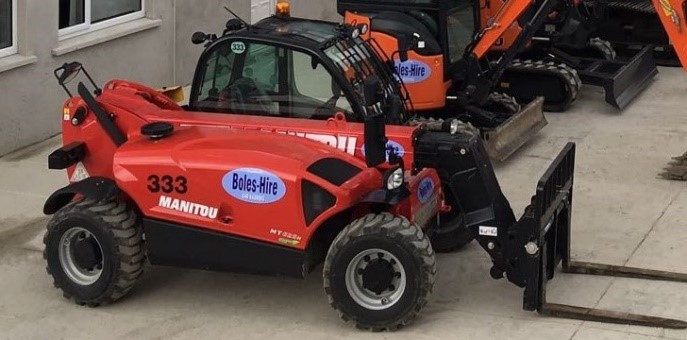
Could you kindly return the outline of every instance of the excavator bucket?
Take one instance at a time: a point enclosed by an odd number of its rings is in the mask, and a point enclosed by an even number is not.
[[[538,97],[530,103],[519,112],[511,117],[501,125],[489,131],[484,134],[485,144],[488,153],[491,158],[496,160],[503,161],[536,135],[542,129],[548,124],[543,112],[544,97]]]
[[[665,179],[672,180],[683,181],[687,181],[687,152],[682,156],[678,157],[674,157],[673,159],[659,176]]]
[[[653,57],[653,46],[646,46],[628,62],[612,60],[604,60],[579,58],[585,66],[578,71],[581,81],[586,84],[603,87],[605,91],[605,98],[606,102],[618,109],[622,110],[640,93],[649,86],[651,81],[658,72],[655,61]]]

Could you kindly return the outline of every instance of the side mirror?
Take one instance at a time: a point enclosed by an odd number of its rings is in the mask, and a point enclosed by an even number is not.
[[[364,131],[365,145],[365,151],[366,163],[368,167],[375,167],[386,162],[387,158],[387,152],[386,148],[387,140],[385,134],[385,116],[381,114],[375,114],[377,115],[368,116],[365,121]]]
[[[401,62],[406,62],[409,58],[408,52],[412,47],[412,43],[413,39],[407,35],[403,34],[398,37],[398,47],[399,57]]]
[[[383,94],[380,90],[380,79],[375,75],[371,75],[364,80],[363,87],[363,97],[365,106],[371,106],[376,104],[380,102]]]
[[[73,96],[67,85],[76,78],[79,74],[83,72],[90,82],[93,87],[95,88],[94,93],[99,96],[102,92],[93,79],[87,71],[80,62],[72,62],[66,63],[54,70],[54,75],[57,80],[59,84],[66,92],[70,98]]]
[[[59,85],[63,86],[69,83],[80,73],[83,68],[82,64],[78,62],[72,62],[70,63],[66,63],[61,67],[55,70],[55,75],[58,81]]]
[[[207,40],[207,36],[205,33],[201,32],[194,32],[192,36],[192,43],[196,45],[202,44]]]
[[[228,33],[237,31],[243,28],[244,26],[243,22],[241,20],[235,18],[229,19],[225,25],[225,29],[224,33],[225,35]]]

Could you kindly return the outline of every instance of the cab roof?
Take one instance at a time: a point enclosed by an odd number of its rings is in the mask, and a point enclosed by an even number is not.
[[[287,40],[292,41],[297,40],[314,46],[309,47],[321,47],[327,42],[338,37],[341,33],[339,30],[339,24],[323,21],[289,17],[283,18],[272,16],[261,21],[242,31],[243,34],[264,37],[269,37],[276,41],[283,40]]]

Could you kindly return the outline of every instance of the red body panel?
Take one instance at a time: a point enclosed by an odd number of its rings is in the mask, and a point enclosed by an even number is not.
[[[90,176],[101,176],[115,179],[119,187],[137,204],[144,216],[306,250],[312,236],[323,222],[340,212],[351,209],[357,214],[368,213],[365,197],[382,188],[382,174],[377,168],[367,168],[363,160],[363,125],[340,120],[320,121],[167,110],[161,109],[136,92],[146,88],[139,86],[136,91],[124,81],[115,86],[108,86],[97,100],[116,117],[115,122],[122,131],[127,131],[128,141],[118,148],[106,136],[92,114],[79,126],[73,126],[70,119],[75,109],[83,103],[76,97],[65,104],[63,132],[64,144],[83,140],[87,146],[87,156],[83,163]],[[423,225],[444,206],[439,177],[434,169],[426,169],[414,176],[406,174],[409,188],[414,194],[392,208],[393,212]],[[261,202],[258,196],[239,196],[228,187],[226,180],[242,180],[236,171],[248,177],[252,168],[268,173],[264,177],[279,185],[272,198],[281,195],[278,200]],[[336,186],[306,170],[310,165],[322,158],[338,158],[361,169],[360,173],[341,185]],[[335,196],[336,204],[307,225],[303,212],[302,180],[316,184]],[[412,135],[414,127],[388,126],[387,133],[408,163],[412,162]],[[172,122],[178,128],[171,136],[154,141],[140,134],[141,125],[157,121]],[[67,170],[70,178],[75,170],[74,166]]]

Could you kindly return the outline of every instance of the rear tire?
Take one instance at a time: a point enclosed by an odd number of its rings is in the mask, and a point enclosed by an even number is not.
[[[462,249],[473,241],[475,237],[467,228],[462,227],[446,233],[437,234],[433,234],[430,238],[433,249],[438,253],[451,253],[456,252]]]
[[[63,291],[65,298],[72,299],[78,304],[94,307],[113,302],[121,298],[131,290],[142,273],[145,261],[145,254],[142,230],[136,213],[125,204],[112,201],[97,201],[89,199],[69,203],[55,214],[48,224],[44,240],[45,247],[44,256],[47,262],[47,272],[53,277],[55,286]]]
[[[426,304],[433,289],[436,271],[436,261],[434,252],[428,238],[420,228],[403,217],[395,216],[389,213],[369,215],[354,221],[341,231],[330,247],[323,269],[324,288],[331,306],[336,310],[344,321],[353,321],[358,328],[373,331],[395,330],[412,322]]]
[[[458,251],[462,249],[473,241],[476,236],[464,224],[463,216],[458,209],[453,209],[448,213],[439,215],[439,225],[437,225],[437,219],[432,219],[428,227],[435,232],[430,233],[430,239],[433,249],[438,253],[450,253]],[[455,202],[451,195],[447,196],[449,202]],[[444,192],[450,192],[449,189]]]

